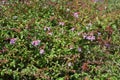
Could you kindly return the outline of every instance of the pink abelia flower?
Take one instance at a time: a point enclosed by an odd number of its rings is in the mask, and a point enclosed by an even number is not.
[[[71,27],[71,31],[74,31],[75,30],[74,26],[72,29]]]
[[[35,40],[30,43],[34,46],[35,46],[39,45],[41,41],[39,40]]]
[[[13,38],[11,39],[10,40],[10,44],[15,44],[15,43],[17,39],[18,38]]]
[[[91,41],[95,40],[95,36],[88,36],[85,38]]]
[[[78,12],[76,12],[72,15],[76,18],[78,18],[79,17]]]
[[[40,49],[40,52],[38,53],[43,54],[45,53],[44,49]]]
[[[64,26],[65,23],[63,22],[59,22],[59,25]]]

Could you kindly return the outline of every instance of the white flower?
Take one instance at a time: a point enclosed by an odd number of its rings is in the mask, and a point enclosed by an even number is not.
[[[73,65],[72,64],[70,61],[68,64],[69,67]]]
[[[45,53],[44,49],[40,49],[40,52],[38,53],[43,54]]]

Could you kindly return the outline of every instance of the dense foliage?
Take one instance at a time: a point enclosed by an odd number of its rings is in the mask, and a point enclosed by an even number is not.
[[[120,45],[120,0],[108,0],[109,2],[102,0],[22,0],[24,1],[10,0],[6,1],[2,0],[4,1],[0,1],[0,80],[119,80],[120,78]]]

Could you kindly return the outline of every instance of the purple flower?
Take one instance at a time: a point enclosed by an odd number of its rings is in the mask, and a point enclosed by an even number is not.
[[[110,47],[110,45],[111,44],[107,43],[106,42],[105,47],[109,48],[107,47]]]
[[[103,2],[105,0],[92,0],[96,3],[97,2]]]
[[[35,46],[39,45],[41,41],[39,40],[35,40],[30,43],[34,46]]]
[[[10,40],[10,44],[15,44],[15,43],[17,39],[18,38],[13,38],[11,39]]]
[[[91,41],[95,40],[95,36],[88,36],[85,38]]]
[[[38,53],[43,54],[45,53],[44,49],[40,49],[40,52]]]
[[[64,26],[65,23],[63,22],[59,22],[59,25]]]
[[[76,18],[80,17],[78,16],[78,12],[76,12],[72,15]]]
[[[98,36],[102,35],[100,34],[102,33],[98,32]]]

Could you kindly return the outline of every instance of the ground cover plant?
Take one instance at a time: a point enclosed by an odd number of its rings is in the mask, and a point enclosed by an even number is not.
[[[0,3],[0,80],[119,80],[120,78],[120,45],[120,1],[118,0],[78,0],[2,0]]]

